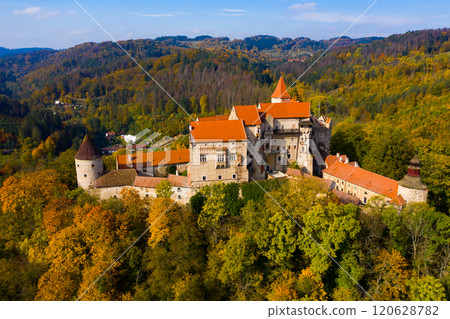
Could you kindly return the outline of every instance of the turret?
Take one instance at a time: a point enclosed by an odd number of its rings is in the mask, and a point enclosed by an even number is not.
[[[285,83],[283,77],[281,76],[274,92],[271,97],[271,103],[276,103],[289,102],[291,99],[291,97],[287,91]]]
[[[422,181],[420,174],[420,161],[417,155],[410,161],[408,168],[408,172],[402,180],[398,184],[398,194],[401,195],[406,202],[426,202],[428,192],[427,187]]]
[[[96,179],[101,175],[104,170],[103,160],[101,153],[95,146],[91,140],[88,135],[86,135],[75,157],[75,161],[77,177],[78,186],[84,189],[88,189],[92,181]]]

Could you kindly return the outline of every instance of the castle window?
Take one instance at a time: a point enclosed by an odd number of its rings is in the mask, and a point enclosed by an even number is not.
[[[94,168],[94,164],[92,164],[91,167]]]
[[[367,198],[365,196],[364,199],[363,203],[366,204],[367,202]]]
[[[277,150],[280,150],[280,148],[281,147],[277,146]]]
[[[257,128],[257,132],[259,135],[260,131],[260,127]]]
[[[205,181],[207,180],[207,177],[206,176],[202,176],[202,180]]]
[[[287,155],[288,159],[291,159],[291,154],[290,153]]]
[[[217,161],[220,162],[225,162],[225,155],[223,154],[218,154],[217,157]]]
[[[270,143],[266,143],[265,146],[266,149],[269,149],[270,147]]]
[[[85,173],[84,175],[85,179],[87,176]]]
[[[182,199],[181,195],[178,195],[178,200],[181,200]]]
[[[222,175],[218,175],[218,180],[222,180]]]
[[[296,145],[292,146],[295,148],[293,149],[296,149]]]
[[[236,159],[236,154],[232,153],[234,154],[230,154],[229,157],[229,161],[235,161]]]
[[[237,177],[236,173],[235,175],[234,173],[232,176],[232,179],[236,179]]]
[[[281,157],[278,157],[278,161],[281,161]]]
[[[117,195],[112,196],[115,198],[117,198]]]
[[[146,194],[146,197],[149,197],[149,194]]]
[[[207,155],[205,154],[200,154],[200,162],[206,162],[207,160]]]
[[[77,167],[79,167],[79,164],[77,164]]]
[[[179,188],[181,187],[177,188],[177,192],[181,192],[181,188]]]
[[[289,151],[291,148],[290,144],[288,147]]]

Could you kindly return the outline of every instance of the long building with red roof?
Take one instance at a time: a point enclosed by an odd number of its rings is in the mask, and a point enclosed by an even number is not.
[[[408,172],[404,179],[400,182],[366,170],[352,164],[345,155],[339,155],[327,158],[327,168],[323,170],[323,178],[333,181],[333,188],[339,191],[358,198],[364,205],[373,197],[380,196],[393,205],[402,206],[409,202],[425,202],[427,197],[427,191],[426,187],[421,180],[418,172],[420,168],[418,168],[420,162],[415,157],[411,162]],[[414,180],[414,182],[406,183],[405,180]]]

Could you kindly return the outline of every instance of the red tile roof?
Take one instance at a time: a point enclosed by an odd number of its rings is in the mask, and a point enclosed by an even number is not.
[[[165,178],[157,177],[153,177],[137,176],[135,178],[133,186],[137,187],[154,188],[160,183],[163,181],[168,180]]]
[[[245,125],[260,125],[261,123],[260,114],[259,116],[258,110],[256,105],[242,105],[240,106],[234,106],[236,113],[237,117],[242,120],[243,120]]]
[[[398,182],[394,180],[377,174],[363,169],[346,164],[336,161],[322,172],[333,176],[371,191],[385,196],[392,199],[397,196]]]
[[[279,103],[260,103],[260,107],[259,112],[265,114],[270,115],[274,118],[306,118],[310,117],[310,102],[305,102],[289,101],[291,102]]]
[[[285,83],[283,77],[281,76],[279,80],[275,90],[271,97],[274,98],[283,98],[283,99],[287,98],[291,98],[288,92],[287,91]]]
[[[169,174],[167,178],[157,177],[150,177],[138,176],[135,178],[133,186],[137,187],[152,188],[156,188],[156,186],[160,183],[164,181],[168,181],[172,186],[177,187],[182,187],[186,188],[189,187],[189,181],[188,177],[175,175],[171,175]]]
[[[196,119],[199,121],[218,121],[227,120],[229,119],[229,115],[218,115],[216,116],[207,117],[203,117]]]
[[[129,167],[131,165],[135,166],[137,164],[144,164],[144,166],[148,166],[169,165],[187,163],[190,161],[190,154],[189,149],[184,149],[182,150],[174,150],[155,152],[149,152],[145,153],[141,152],[138,152],[131,154],[131,161],[130,159],[130,155],[121,155],[117,156],[118,168],[123,169]]]
[[[396,197],[392,199],[390,203],[393,205],[402,206],[406,205],[406,203],[402,196],[401,195],[402,194],[397,195]]]
[[[194,142],[211,141],[232,141],[230,140],[238,141],[247,140],[244,125],[242,120],[228,120],[226,121],[210,121],[190,122],[191,128],[190,133]]]
[[[336,155],[330,155],[326,157],[325,162],[327,165],[327,167],[329,167],[335,162],[338,160],[338,156]],[[341,162],[345,163],[348,158],[346,155],[340,155],[339,157],[341,161]],[[346,163],[349,164],[351,163]],[[354,166],[353,164],[352,166]]]
[[[172,186],[179,187],[189,187],[189,178],[185,176],[177,175],[173,175],[169,174],[167,178],[167,179]]]

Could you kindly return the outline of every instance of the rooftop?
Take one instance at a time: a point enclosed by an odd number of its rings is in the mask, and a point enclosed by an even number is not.
[[[270,115],[274,118],[310,118],[310,102],[305,102],[289,101],[291,102],[277,103],[260,103],[260,107],[258,111],[264,115]]]
[[[176,164],[188,163],[190,159],[189,149],[183,149],[181,150],[172,150],[156,152],[139,152],[127,155],[121,155],[117,156],[118,169],[122,169],[128,167],[132,165],[141,164],[145,164],[145,166],[171,165]]]
[[[94,160],[102,157],[101,152],[96,148],[94,144],[91,140],[88,135],[86,135],[83,140],[76,155],[75,154],[75,159],[80,160]]]
[[[136,171],[133,169],[123,169],[121,170],[113,170],[106,173],[101,176],[93,182],[93,186],[97,188],[113,187],[128,186],[132,186],[137,175]]]
[[[257,106],[255,105],[242,105],[240,106],[234,106],[236,113],[237,117],[242,120],[243,120],[245,125],[260,125],[261,123],[260,115],[258,112]]]
[[[136,176],[134,181],[133,186],[138,187],[151,188],[155,188],[156,186],[157,185],[163,181],[167,180],[167,178],[157,177],[152,177]]]
[[[348,182],[354,184],[371,191],[385,196],[392,199],[397,196],[398,182],[394,180],[369,171],[336,161],[323,171],[323,172]]]
[[[285,83],[283,77],[281,76],[278,82],[275,90],[271,97],[274,98],[278,98],[287,99],[291,98],[291,97],[287,91]]]
[[[242,120],[226,120],[224,121],[207,121],[191,122],[191,131],[190,131],[193,142],[219,141],[239,141],[248,140],[245,132],[244,125]]]

